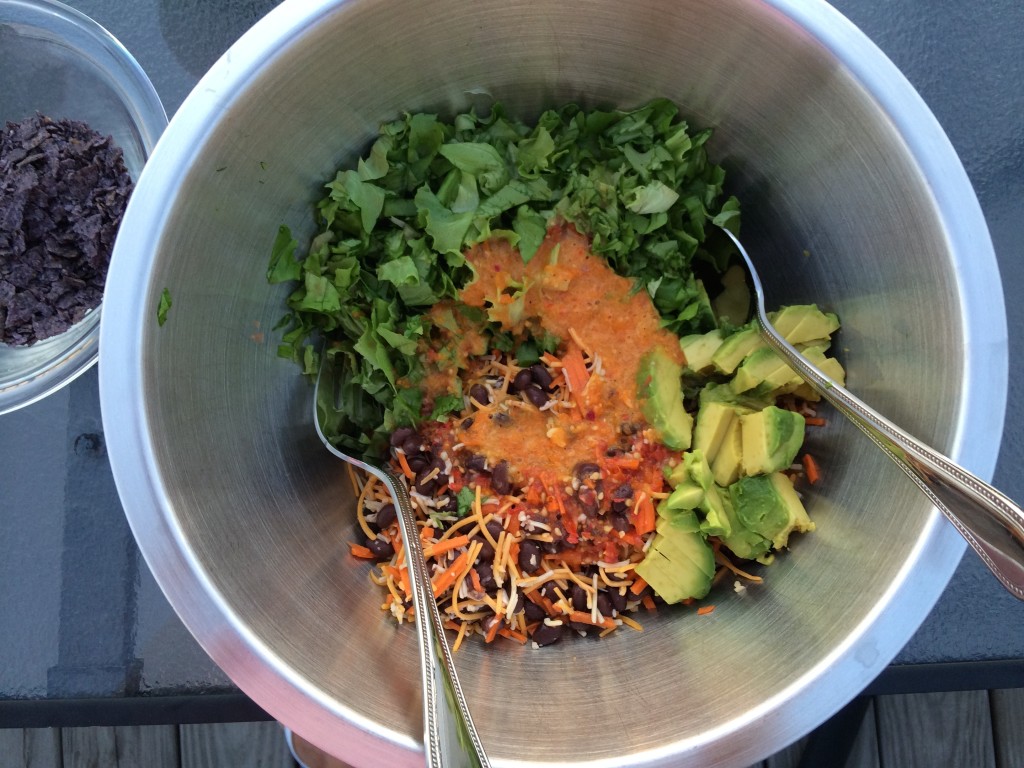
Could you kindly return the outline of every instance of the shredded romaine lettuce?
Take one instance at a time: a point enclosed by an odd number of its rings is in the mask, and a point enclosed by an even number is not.
[[[386,436],[397,427],[454,411],[461,392],[434,403],[430,414],[422,414],[423,399],[418,387],[425,371],[416,351],[431,331],[425,312],[443,299],[453,299],[474,275],[463,254],[470,245],[495,237],[508,239],[528,262],[540,246],[549,223],[558,216],[572,223],[619,274],[636,279],[637,290],[648,290],[667,327],[678,335],[708,331],[716,325],[705,290],[694,274],[695,259],[720,273],[729,252],[706,247],[707,224],[738,228],[738,202],[723,195],[724,171],[708,161],[705,146],[711,131],[691,132],[672,102],[657,99],[635,110],[584,110],[574,105],[544,112],[532,127],[510,118],[498,104],[487,114],[463,113],[446,123],[431,114],[410,114],[384,125],[366,156],[326,185],[327,194],[316,207],[318,232],[303,258],[296,258],[298,246],[287,227],[281,227],[274,244],[267,276],[271,283],[294,282],[278,352],[314,374],[319,366],[319,345],[326,342],[326,354],[340,357],[342,408],[326,426],[328,437],[355,455],[381,455]],[[524,350],[547,348],[551,340],[526,340]]]

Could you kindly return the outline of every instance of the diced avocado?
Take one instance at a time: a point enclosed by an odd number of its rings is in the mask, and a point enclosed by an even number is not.
[[[770,347],[762,347],[749,354],[737,369],[734,377],[729,384],[736,393],[743,393],[761,386],[763,384],[769,384],[758,391],[770,391],[791,381],[795,374],[776,352]]]
[[[704,404],[699,407],[695,421],[692,445],[694,449],[703,451],[709,462],[713,461],[732,423],[738,416],[736,408],[732,405],[724,402],[717,401]]]
[[[668,525],[686,532],[696,532],[700,530],[700,523],[695,509],[683,509],[675,510],[664,508],[663,504],[658,506],[659,521],[662,519],[666,520]]]
[[[736,512],[731,497],[731,485],[729,491],[723,491],[720,495],[722,512],[728,520],[731,531],[729,535],[720,537],[722,544],[740,558],[753,560],[764,556],[769,550],[771,546],[770,540],[747,528],[743,525]]]
[[[705,535],[719,537],[728,537],[732,532],[732,525],[728,514],[724,508],[724,501],[725,497],[717,485],[713,485],[705,492],[705,496],[700,508],[704,514],[705,518],[701,524],[700,529]]]
[[[803,416],[798,413],[773,406],[769,406],[763,410],[740,417],[742,445],[742,470],[745,475],[767,474],[787,467],[792,463],[804,439],[805,422]]]
[[[708,594],[715,569],[713,550],[699,533],[684,531],[662,518],[658,523],[657,531],[643,561],[637,565],[636,571],[666,603],[674,603],[691,598],[700,599]]]
[[[687,469],[684,464],[681,462],[673,467],[665,466],[662,470],[667,483],[670,487],[674,488],[690,479]]]
[[[808,516],[788,477],[778,471],[769,475],[762,475],[740,479],[729,488],[729,495],[737,517],[743,527],[771,541],[773,547],[777,549],[787,546],[789,537],[793,531],[802,532],[813,530],[815,526]]]
[[[681,366],[671,359],[667,353],[658,346],[643,355],[637,376],[638,396],[644,417],[659,434],[662,441],[668,448],[675,450],[685,450],[690,447],[693,419],[684,407],[681,386]]]
[[[712,363],[717,370],[724,374],[732,374],[748,354],[765,345],[758,329],[751,327],[737,332],[726,338],[712,356]]]
[[[697,508],[703,499],[704,490],[701,486],[691,480],[687,480],[677,485],[673,491],[659,506],[659,512],[663,507],[667,510],[688,510]]]
[[[845,386],[845,371],[839,361],[834,358],[826,356],[825,352],[827,347],[823,345],[817,345],[801,350],[804,356],[830,378],[841,386]],[[794,373],[792,379],[777,390],[778,394],[792,393],[801,398],[810,401],[819,401],[821,396],[800,377]]]
[[[733,419],[722,443],[711,464],[712,473],[717,484],[724,487],[734,482],[740,476],[742,467],[742,429],[739,417]]]
[[[699,407],[703,408],[710,402],[721,402],[728,403],[736,407],[752,411],[760,410],[775,402],[775,398],[753,391],[742,393],[735,392],[728,383],[720,383],[710,382],[702,388],[699,397]]]
[[[724,320],[736,326],[742,325],[747,321],[750,314],[750,293],[746,280],[746,271],[738,265],[733,265],[721,277],[723,289],[713,302],[713,306],[720,321]]]
[[[683,454],[683,464],[690,478],[705,491],[713,485],[713,474],[703,452],[696,449]]]
[[[836,314],[823,312],[815,305],[792,305],[781,308],[778,312],[770,314],[769,318],[776,329],[787,341],[794,345],[820,339],[826,339],[839,328],[839,322]]]
[[[711,358],[723,341],[722,331],[717,328],[703,334],[693,334],[685,336],[680,339],[680,345],[686,360],[684,371],[696,374],[702,373],[711,367]]]

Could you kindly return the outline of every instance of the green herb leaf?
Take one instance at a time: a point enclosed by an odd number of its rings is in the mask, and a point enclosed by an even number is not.
[[[168,313],[172,305],[172,300],[169,290],[165,287],[161,293],[159,298],[157,310],[157,318],[158,326],[162,327],[166,321]]]

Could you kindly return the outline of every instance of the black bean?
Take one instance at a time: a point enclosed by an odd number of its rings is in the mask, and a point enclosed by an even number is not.
[[[428,496],[440,486],[440,475],[432,468],[428,466],[419,472],[416,476],[414,484],[416,491],[424,496]]]
[[[376,514],[376,523],[379,528],[386,528],[397,520],[397,515],[396,509],[393,504],[389,503],[381,507]]]
[[[485,527],[495,541],[497,540],[504,528],[500,520],[496,519],[492,519],[487,522]]]
[[[471,538],[471,541],[477,541],[481,543],[481,548],[478,555],[478,561],[493,561],[495,554],[495,550],[486,537],[478,533]]]
[[[543,543],[543,551],[549,554],[556,554],[564,549],[564,541],[561,539],[554,539],[551,541]]]
[[[409,457],[418,453],[422,450],[422,440],[421,436],[414,432],[406,438],[401,445],[402,451]]]
[[[531,623],[543,620],[547,615],[543,608],[525,597],[521,597],[521,601],[527,622]]]
[[[512,424],[512,419],[510,415],[502,411],[493,414],[489,417],[500,427],[506,427]]]
[[[599,477],[594,479],[600,479],[600,467],[596,464],[589,462],[584,462],[577,465],[574,470],[574,473],[581,482],[590,481],[595,474]]]
[[[379,537],[370,540],[368,540],[366,545],[373,555],[379,560],[390,558],[394,553],[393,545],[388,541]]]
[[[634,491],[629,483],[623,483],[612,492],[612,499],[624,501],[633,497]]]
[[[620,425],[620,433],[625,436],[631,436],[637,434],[641,429],[641,425],[631,422],[625,422]]]
[[[491,564],[478,562],[475,567],[482,587],[486,592],[490,592],[497,588],[497,585],[493,573],[493,569]]]
[[[474,419],[471,417],[463,420],[460,427],[464,430],[469,430],[474,423]]]
[[[486,467],[486,457],[479,454],[473,454],[466,459],[465,464],[467,469],[478,471],[483,471]]]
[[[562,637],[564,633],[564,625],[552,625],[541,622],[534,630],[531,636],[532,640],[539,646],[546,646],[558,642]]]
[[[407,462],[414,473],[419,473],[430,468],[430,458],[425,454],[421,453],[417,453],[407,458]]]
[[[531,385],[524,389],[523,393],[525,397],[530,403],[539,408],[542,407],[548,403],[548,396],[538,385]]]
[[[486,387],[480,384],[475,384],[471,386],[469,393],[471,399],[482,405],[488,405],[491,400],[489,392]]]
[[[541,550],[536,541],[529,539],[521,541],[518,559],[518,563],[521,571],[528,574],[534,572],[540,567],[541,561]]]
[[[612,588],[606,593],[602,593],[602,595],[606,594],[614,610],[619,613],[623,613],[626,609],[627,599],[623,591],[617,588]],[[602,610],[602,614],[609,616],[610,614]],[[600,603],[599,601],[599,611],[600,609]]]
[[[543,365],[538,363],[533,365],[529,368],[534,382],[545,390],[550,391],[553,379],[547,368]]]
[[[605,617],[611,617],[614,607],[613,603],[608,594],[604,591],[599,591],[597,598],[597,607],[600,614]]]
[[[516,374],[511,383],[511,389],[515,392],[521,392],[534,384],[534,380],[530,370],[528,369],[523,369]]]
[[[590,610],[587,604],[587,591],[577,583],[573,582],[571,593],[571,602],[574,610],[582,612]]]
[[[437,499],[437,509],[440,511],[450,513],[454,513],[458,511],[458,499],[452,495],[447,495]]]
[[[492,469],[491,476],[491,487],[497,493],[503,495],[509,494],[513,488],[509,475],[509,464],[505,461],[501,461]]]
[[[613,509],[610,519],[611,525],[615,530],[624,532],[629,530],[631,526],[629,519],[624,513]]]
[[[390,445],[395,448],[402,447],[406,440],[411,437],[415,436],[416,432],[414,428],[406,426],[397,428],[392,434],[390,438]]]

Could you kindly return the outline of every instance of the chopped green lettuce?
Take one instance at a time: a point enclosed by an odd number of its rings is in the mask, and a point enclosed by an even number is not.
[[[737,229],[739,203],[723,194],[724,171],[706,158],[707,130],[692,133],[673,103],[660,98],[634,110],[585,110],[574,104],[544,112],[532,127],[513,119],[497,104],[486,114],[462,113],[448,123],[431,114],[412,114],[384,124],[365,156],[336,174],[316,208],[318,232],[301,258],[295,258],[299,247],[287,226],[278,229],[266,277],[270,283],[295,283],[288,300],[290,318],[283,331],[278,353],[300,364],[305,372],[315,374],[322,345],[343,369],[340,408],[326,434],[341,447],[358,455],[373,456],[392,429],[460,409],[462,394],[457,392],[425,406],[420,387],[425,372],[416,350],[430,334],[426,310],[443,299],[454,299],[474,275],[463,254],[470,246],[495,236],[508,239],[528,262],[540,247],[548,226],[559,217],[573,224],[620,275],[635,279],[637,290],[648,290],[667,328],[678,334],[707,332],[716,322],[700,280],[694,276],[695,260],[720,273],[729,257],[728,246],[706,237],[708,223]],[[536,359],[549,340],[501,340],[508,348],[518,347],[525,359]]]

